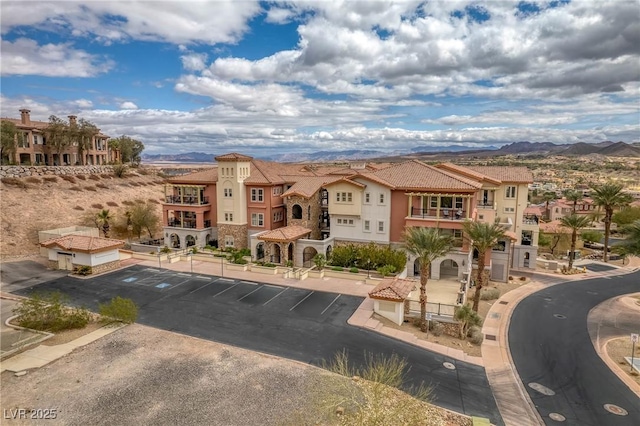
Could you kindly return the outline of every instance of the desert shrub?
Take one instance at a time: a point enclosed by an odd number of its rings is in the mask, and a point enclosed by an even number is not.
[[[39,178],[32,176],[25,178],[25,181],[29,183],[40,184],[41,182],[41,180]]]
[[[59,292],[45,294],[37,294],[28,299],[21,300],[19,305],[13,311],[17,316],[17,322],[20,326],[37,330],[53,332],[84,327],[89,323],[92,317],[91,313],[87,310],[83,308],[71,308],[64,306],[68,299]]]
[[[43,176],[43,181],[49,183],[54,183],[58,181],[58,178],[55,176],[45,176],[44,178]]]
[[[481,300],[495,300],[499,298],[500,296],[500,290],[497,288],[486,288],[481,291],[481,292],[480,296]]]
[[[83,207],[79,206],[76,206],[72,209],[79,211],[84,211],[85,209]]]
[[[352,273],[359,273],[359,269],[357,267],[353,267],[349,269],[349,272]]]
[[[430,320],[429,329],[433,335],[437,337],[441,336],[444,332],[444,325],[441,323],[437,321],[431,321]]]
[[[102,204],[98,203],[95,203],[91,205],[92,208],[99,209],[101,210],[105,208],[104,207]]]
[[[109,187],[106,185],[102,183],[98,183],[97,182],[96,187],[104,189],[108,189]]]
[[[86,276],[86,275],[90,275],[92,273],[92,269],[91,266],[82,265],[75,268],[74,271],[76,274]]]
[[[83,188],[86,189],[84,190],[96,192],[97,190],[96,186],[90,185]]]
[[[100,174],[100,177],[104,179],[110,179],[114,176],[111,174]]]
[[[392,265],[384,265],[384,266],[377,268],[377,272],[384,277],[392,275],[396,272],[396,268]]]
[[[471,326],[467,333],[470,342],[475,345],[478,345],[482,344],[484,337],[479,326]]]
[[[191,253],[196,254],[198,253],[198,248],[194,246],[194,247],[191,248]]]
[[[109,201],[105,203],[108,205],[106,206],[117,207],[119,206],[117,202],[112,201]]]
[[[90,179],[95,181],[99,181],[101,180],[99,175],[93,174],[91,174],[87,177]]]
[[[84,190],[81,187],[77,186],[73,186],[69,188],[69,189],[73,191],[81,192]]]
[[[74,176],[66,175],[60,175],[60,178],[70,183],[76,183],[76,180]]]
[[[25,182],[20,179],[16,178],[8,177],[6,177],[1,179],[2,183],[9,185],[16,186],[22,188],[27,188],[28,186]]]
[[[100,314],[103,318],[102,321],[108,323],[116,321],[125,323],[126,324],[132,324],[137,318],[138,309],[133,300],[124,298],[117,296],[108,303],[99,305],[99,310]]]
[[[121,178],[125,177],[127,174],[128,167],[124,164],[116,164],[112,166],[113,173],[116,177]]]
[[[138,168],[137,173],[141,175],[145,176],[149,174],[149,171],[147,169],[143,168]]]
[[[527,278],[523,276],[518,279],[521,281],[526,281]]]
[[[84,181],[86,180],[86,176],[84,175],[75,175],[76,178],[80,180]]]
[[[482,324],[482,320],[478,314],[468,305],[466,305],[456,308],[454,318],[461,324],[460,335],[462,339],[466,338],[468,330],[473,326],[478,326]]]

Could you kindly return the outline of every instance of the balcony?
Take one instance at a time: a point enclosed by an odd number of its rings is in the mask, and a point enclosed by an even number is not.
[[[184,228],[192,229],[196,229],[196,220],[194,219],[186,219],[182,221],[178,219],[169,219],[167,226],[169,227]]]
[[[539,224],[539,220],[538,216],[534,215],[524,215],[523,218],[523,224],[526,225],[537,225]]]
[[[168,204],[191,205],[205,205],[209,204],[209,197],[203,197],[200,199],[195,196],[187,196],[167,195],[165,198],[165,202]]]
[[[425,209],[413,207],[411,209],[411,218],[434,220],[443,220],[464,221],[466,218],[466,212],[461,209],[441,208],[438,217],[436,208]]]
[[[495,210],[496,208],[496,206],[493,200],[484,200],[482,201],[478,201],[477,206],[478,209],[484,209]]]

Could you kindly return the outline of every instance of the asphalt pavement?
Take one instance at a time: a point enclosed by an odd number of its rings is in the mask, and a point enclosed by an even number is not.
[[[597,305],[615,296],[640,291],[640,271],[632,274],[570,282],[541,290],[522,300],[515,309],[511,318],[508,335],[511,354],[519,376],[538,411],[547,425],[612,426],[636,426],[640,424],[640,400],[607,366],[596,353],[587,329],[587,317],[590,310]],[[606,409],[611,407],[618,415]],[[555,419],[565,419],[560,423]]]
[[[415,346],[363,329],[349,326],[346,322],[363,300],[359,297],[265,284],[204,275],[195,275],[139,266],[135,266],[86,280],[65,276],[37,285],[15,290],[16,294],[27,295],[39,291],[59,291],[68,296],[72,303],[93,309],[117,296],[131,298],[139,307],[138,323],[317,365],[330,360],[336,353],[346,350],[353,365],[364,365],[366,353],[389,356],[395,353],[406,359],[411,368],[407,376],[407,385],[427,384],[434,387],[434,404],[465,414],[489,418],[493,424],[503,424],[483,368],[424,350]],[[455,369],[449,369],[444,366],[445,362],[453,364]]]

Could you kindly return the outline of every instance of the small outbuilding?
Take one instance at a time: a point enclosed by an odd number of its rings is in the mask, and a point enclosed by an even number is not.
[[[405,312],[405,302],[409,297],[410,293],[416,288],[417,282],[414,280],[403,279],[395,277],[393,278],[385,278],[369,293],[369,297],[374,300],[374,312],[390,320],[399,325],[403,324]]]
[[[113,239],[81,235],[68,235],[61,237],[52,239],[42,242],[40,245],[48,250],[49,267],[53,269],[70,270],[77,270],[84,266],[85,273],[101,273],[120,267],[120,258],[119,249],[124,246],[124,241]]]

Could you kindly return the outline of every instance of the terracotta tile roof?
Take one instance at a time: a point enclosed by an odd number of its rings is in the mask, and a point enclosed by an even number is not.
[[[369,172],[362,172],[364,173],[359,173],[355,176],[351,176],[350,179],[358,178],[362,178],[379,184],[391,188],[395,188],[394,186],[385,180],[373,173]]]
[[[308,198],[312,196],[326,184],[336,180],[341,180],[340,176],[299,177],[295,176],[286,176],[288,182],[295,181],[291,188],[290,188],[281,195],[285,197],[292,195],[299,195]]]
[[[417,281],[393,277],[395,278],[384,278],[369,294],[370,298],[375,299],[402,302],[408,297],[408,294],[415,289],[418,283]]]
[[[533,173],[526,167],[488,166],[468,166],[467,168],[501,181],[501,182],[522,183],[533,183]]]
[[[245,180],[245,183],[250,184],[281,184],[287,182],[295,182],[299,176],[316,176],[313,172],[306,170],[298,164],[291,164],[272,162],[260,160],[253,160],[251,163],[251,170],[250,177]]]
[[[229,154],[225,154],[218,156],[215,157],[215,160],[219,162],[224,161],[251,161],[253,158],[249,156],[244,155],[237,153],[227,153]]]
[[[330,186],[337,183],[345,183],[345,182],[358,187],[360,188],[364,188],[367,186],[363,184],[355,181],[351,179],[353,176],[349,177],[346,177],[338,178],[331,182],[326,183],[325,186]]]
[[[77,235],[69,235],[45,241],[41,243],[41,246],[48,248],[58,247],[65,250],[89,253],[95,253],[119,248],[124,246],[124,241],[106,238]]]
[[[413,190],[450,190],[473,191],[480,189],[482,185],[476,181],[426,164],[416,160],[405,162],[366,175],[368,176],[372,175],[382,179],[398,189]]]
[[[258,239],[266,241],[283,242],[288,242],[300,239],[301,238],[312,232],[310,229],[297,225],[289,225],[289,226],[278,228],[274,230],[268,231],[262,234],[258,235]]]
[[[545,210],[544,206],[540,206],[532,205],[533,206],[528,206],[524,209],[523,214],[528,215],[536,215],[540,216],[544,215]]]
[[[1,121],[6,121],[11,122],[16,125],[17,128],[22,129],[36,129],[43,130],[47,128],[49,123],[47,122],[30,120],[30,124],[23,124],[21,119],[6,118],[2,117],[4,118],[0,118]]]
[[[495,184],[500,184],[501,181],[492,177],[471,169],[463,166],[457,165],[450,163],[444,163],[436,166],[436,167],[448,170],[455,173],[459,173],[464,175],[472,179],[479,181],[485,180]]]
[[[541,232],[552,233],[562,233],[562,234],[572,232],[568,228],[564,227],[559,220],[556,220],[548,222],[541,222],[539,225],[539,229]]]
[[[167,179],[168,182],[173,183],[182,183],[189,184],[187,183],[202,184],[215,184],[217,180],[218,172],[218,168],[212,168],[210,169],[204,170],[184,175],[172,177]]]

